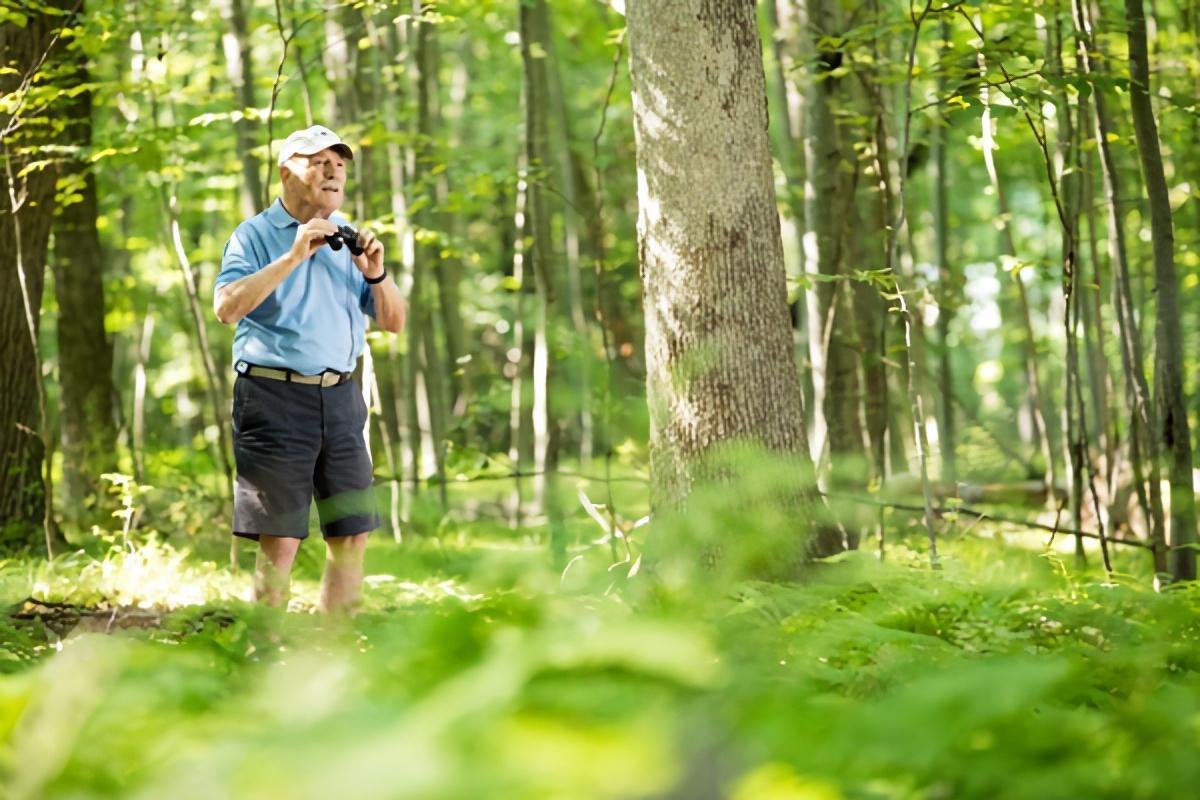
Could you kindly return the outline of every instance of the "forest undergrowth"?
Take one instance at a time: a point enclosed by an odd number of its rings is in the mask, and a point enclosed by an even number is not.
[[[552,568],[536,532],[476,527],[397,545],[378,536],[368,550],[366,602],[355,620],[338,622],[312,614],[320,558],[301,558],[290,614],[251,606],[247,571],[236,574],[154,537],[130,545],[114,535],[110,552],[2,562],[0,569],[0,785],[6,798],[62,797],[661,798],[1150,798],[1171,796],[1200,778],[1195,746],[1200,729],[1200,594],[1191,586],[1152,592],[1139,554],[1119,553],[1115,577],[1076,567],[1070,555],[1027,546],[1032,541],[987,522],[943,539],[941,569],[930,571],[923,541],[915,535],[889,543],[885,560],[864,549],[816,565],[795,582],[728,579],[698,571],[683,580],[649,566],[614,565],[608,544],[581,545],[565,573]]]

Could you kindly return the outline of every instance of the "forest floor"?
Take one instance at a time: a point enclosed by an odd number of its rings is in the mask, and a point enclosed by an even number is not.
[[[867,551],[836,557],[796,582],[691,580],[666,586],[650,569],[613,568],[609,546],[580,547],[565,574],[553,568],[537,534],[476,525],[397,545],[378,536],[368,549],[365,605],[352,622],[313,615],[321,550],[309,542],[299,562],[291,614],[246,604],[250,578],[153,539],[98,554],[0,562],[0,795],[9,798],[635,798],[1141,798],[1178,797],[1180,788],[1200,783],[1200,592],[1191,587],[1152,592],[1141,553],[1118,554],[1116,577],[1075,566],[1070,556],[1038,549],[1042,536],[1016,536],[986,524],[942,540],[942,569],[931,571],[919,536],[890,543],[885,562]]]

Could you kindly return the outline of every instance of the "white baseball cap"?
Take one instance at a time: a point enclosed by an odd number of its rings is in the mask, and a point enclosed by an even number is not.
[[[320,125],[315,125],[292,133],[284,140],[278,158],[278,165],[282,165],[295,155],[311,155],[332,147],[346,159],[353,159],[353,151],[330,129]]]

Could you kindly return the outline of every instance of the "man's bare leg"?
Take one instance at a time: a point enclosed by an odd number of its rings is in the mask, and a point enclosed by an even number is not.
[[[326,539],[327,557],[322,579],[319,608],[322,612],[336,614],[354,614],[360,601],[363,576],[363,561],[368,535],[363,533]]]
[[[257,602],[274,607],[286,607],[290,593],[290,571],[301,541],[296,538],[262,535],[260,539],[260,548],[256,562],[254,594]]]

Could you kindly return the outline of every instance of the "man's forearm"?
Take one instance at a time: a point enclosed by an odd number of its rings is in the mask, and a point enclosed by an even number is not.
[[[394,333],[400,332],[404,327],[407,311],[407,304],[399,289],[390,276],[379,283],[371,286],[376,313],[375,318],[379,325],[384,329]]]
[[[214,303],[214,311],[219,321],[226,324],[236,323],[259,306],[291,273],[299,265],[292,253],[288,252],[275,261],[258,271],[224,286],[218,291]]]

